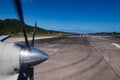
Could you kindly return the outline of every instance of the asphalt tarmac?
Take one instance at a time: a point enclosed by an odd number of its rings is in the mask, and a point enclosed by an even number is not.
[[[120,50],[119,46],[120,42],[116,39],[106,36],[87,36],[89,35],[82,36],[78,35],[80,36],[73,36],[56,38],[37,40],[35,42],[35,46],[40,49],[48,53],[49,55],[49,59],[43,63],[40,64],[34,67],[35,71],[34,72],[34,76],[35,80],[120,80]]]

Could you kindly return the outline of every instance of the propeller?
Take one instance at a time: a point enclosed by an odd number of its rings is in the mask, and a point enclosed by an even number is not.
[[[29,75],[28,75],[30,79],[30,80],[34,80],[34,68],[32,66],[30,69]],[[37,22],[35,21],[34,31],[33,32],[33,36],[31,44],[32,47],[34,47],[34,39],[36,31],[37,26]]]
[[[20,1],[21,0],[14,0],[16,8],[18,15],[19,18],[22,24],[22,30],[25,40],[25,45],[28,46],[26,47],[30,49],[30,47],[28,39],[26,33],[26,29],[24,21],[24,19],[21,6]]]
[[[31,69],[29,65],[25,65],[24,67],[22,66],[20,71],[19,74],[19,75],[17,80],[27,80]],[[30,80],[31,80],[31,79],[30,78]]]
[[[36,31],[37,26],[37,22],[35,21],[34,31],[33,32],[33,36],[31,44],[32,47],[34,47],[34,39]]]
[[[21,6],[20,0],[14,0],[16,8],[18,15],[19,18],[21,22],[22,26],[22,30],[25,40],[25,45],[26,45],[29,50],[30,48],[29,41],[28,40],[26,32],[26,27],[25,26],[24,19]],[[33,80],[34,79],[33,75],[34,71],[33,67],[30,67],[30,65],[24,65],[26,66],[22,66],[20,72],[19,77],[18,75],[18,80],[27,80],[28,76],[30,79],[31,80]],[[31,44],[32,47],[34,47],[34,37],[36,30],[36,22],[35,25],[33,34],[33,38]]]
[[[25,23],[24,24],[24,19],[21,6],[20,1],[21,0],[14,0],[14,2],[16,6],[17,13],[20,21],[21,21],[23,34],[25,39],[25,44],[23,48],[23,46],[21,47],[20,58],[20,66],[21,68],[19,72],[18,79],[19,80],[27,80],[29,78],[30,80],[34,80],[34,70],[33,66],[43,62],[44,61],[48,59],[48,54],[36,48],[34,48],[34,39],[36,31],[37,26],[37,22],[35,22],[35,24],[33,32],[33,37],[31,43],[31,45],[30,45],[27,37]]]

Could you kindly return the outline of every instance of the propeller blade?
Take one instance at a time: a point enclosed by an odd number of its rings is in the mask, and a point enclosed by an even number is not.
[[[34,39],[36,31],[37,26],[37,22],[35,22],[34,31],[33,32],[33,36],[31,44],[32,47],[34,47]]]
[[[22,24],[22,29],[25,40],[25,45],[29,48],[30,48],[28,38],[27,40],[26,30],[25,26],[24,19],[22,12],[21,3],[20,5],[20,0],[14,0],[16,8],[18,15],[19,18]]]
[[[19,73],[18,78],[17,80],[27,80],[29,76],[30,71],[31,69],[29,65],[25,65],[27,66],[22,67]]]
[[[30,80],[34,80],[34,68],[32,67],[31,66],[29,74],[29,78]]]

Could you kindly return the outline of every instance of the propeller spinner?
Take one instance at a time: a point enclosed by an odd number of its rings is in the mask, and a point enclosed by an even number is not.
[[[39,64],[48,59],[48,54],[47,54],[44,52],[36,48],[34,48],[34,38],[36,31],[37,24],[35,21],[35,25],[33,33],[33,38],[30,46],[27,36],[26,31],[24,20],[24,18],[22,12],[21,3],[20,5],[20,0],[14,0],[16,7],[16,11],[17,9],[18,16],[21,22],[22,26],[22,30],[24,35],[25,41],[25,45],[17,44],[15,45],[19,47],[20,47],[21,50],[20,55],[20,62],[21,68],[19,73],[18,80],[27,80],[29,76],[30,80],[34,80],[34,74],[33,76],[34,70],[33,66]]]

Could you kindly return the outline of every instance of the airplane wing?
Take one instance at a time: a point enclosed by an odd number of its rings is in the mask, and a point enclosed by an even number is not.
[[[4,36],[0,36],[0,42],[2,42],[11,36],[9,35],[2,35]]]

